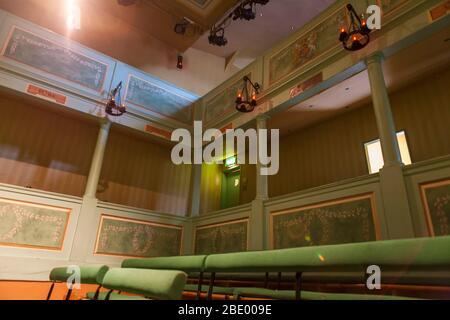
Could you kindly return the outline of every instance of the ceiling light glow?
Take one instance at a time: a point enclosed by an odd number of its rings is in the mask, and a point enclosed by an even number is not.
[[[80,30],[81,28],[81,10],[79,6],[76,1],[77,0],[66,0],[66,24],[68,29],[71,30]]]

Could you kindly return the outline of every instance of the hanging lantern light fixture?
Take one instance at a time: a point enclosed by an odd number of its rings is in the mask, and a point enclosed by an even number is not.
[[[105,110],[107,114],[115,117],[122,116],[125,112],[126,114],[126,108],[124,104],[122,104],[121,92],[122,86],[122,82],[120,82],[116,88],[111,91],[108,102],[107,101]]]
[[[343,45],[346,50],[351,51],[357,51],[362,49],[368,45],[370,41],[370,37],[371,29],[367,25],[367,21],[363,13],[360,18],[352,5],[348,3],[347,8],[350,18],[350,24],[347,29],[347,27],[341,27],[340,32],[339,40]]]
[[[253,83],[246,75],[243,79],[243,87],[240,91],[239,89],[236,100],[236,110],[242,113],[246,113],[253,112],[257,104],[257,96],[260,92],[261,86],[257,83]],[[249,94],[249,85],[252,89],[252,95]]]

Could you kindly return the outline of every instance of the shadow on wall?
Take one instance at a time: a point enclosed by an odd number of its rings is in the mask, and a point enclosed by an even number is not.
[[[103,189],[97,195],[100,200],[120,204],[163,212],[185,215],[188,209],[191,173],[191,165],[175,166],[171,160],[171,147],[155,144],[143,138],[118,132],[112,130],[107,145],[101,177]]]
[[[0,98],[0,105],[2,109],[2,116],[0,120],[0,182],[10,184],[77,196],[83,195],[91,159],[95,146],[98,130],[96,126],[43,109],[39,104],[3,94]]]

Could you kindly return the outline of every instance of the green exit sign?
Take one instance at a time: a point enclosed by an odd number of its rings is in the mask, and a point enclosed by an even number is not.
[[[229,168],[232,167],[236,166],[237,164],[237,160],[236,156],[232,156],[234,157],[231,157],[225,160],[225,167]]]

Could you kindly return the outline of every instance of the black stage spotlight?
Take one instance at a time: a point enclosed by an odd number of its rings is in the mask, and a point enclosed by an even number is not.
[[[174,28],[174,32],[178,34],[183,35],[186,33],[186,26],[185,24],[177,23]]]
[[[256,5],[265,5],[271,0],[241,0],[237,6],[219,23],[214,26],[211,30],[210,34],[208,38],[210,44],[218,46],[227,46],[228,41],[225,37],[225,30],[230,24],[232,20],[252,20],[256,18]]]
[[[177,23],[176,24],[174,28],[174,32],[181,35],[185,35],[187,30],[187,28],[190,24],[190,22],[185,19],[184,19]]]
[[[180,53],[177,58],[177,69],[182,70],[183,68],[183,57]]]
[[[225,29],[223,28],[218,28],[220,29],[215,29],[211,30],[211,33],[209,37],[208,38],[210,44],[218,46],[226,46],[228,42],[228,41],[225,37]]]
[[[243,4],[235,9],[235,10],[233,14],[233,20],[238,20],[238,19],[242,20],[246,20],[248,21],[253,20],[256,18],[256,14],[253,7],[253,2],[248,2],[250,3]]]

